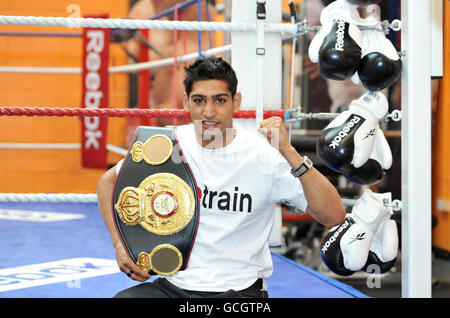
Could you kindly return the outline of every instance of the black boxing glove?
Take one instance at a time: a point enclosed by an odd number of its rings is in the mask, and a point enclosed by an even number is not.
[[[371,248],[375,249],[373,243],[378,231],[384,227],[384,222],[390,218],[390,209],[384,205],[385,194],[374,193],[370,189],[366,189],[362,195],[356,202],[351,211],[346,217],[343,223],[330,229],[323,238],[320,245],[320,254],[324,263],[330,270],[339,275],[344,276],[350,276],[355,272],[365,268],[369,268],[372,261],[369,257],[373,257],[374,253],[370,253]],[[396,250],[395,242],[388,242],[386,239],[385,248],[388,252],[388,259],[392,257],[392,251]]]
[[[331,3],[335,1],[336,0],[323,0],[321,1],[323,5],[324,7],[325,5],[325,7],[329,5]]]
[[[346,0],[350,3],[356,5],[365,6],[373,4],[377,4],[381,2],[381,0]],[[323,0],[321,1],[324,6],[328,6],[331,3],[335,1],[336,0]]]
[[[377,4],[382,1],[380,0],[346,0],[350,3],[355,5],[366,6],[373,4]]]
[[[358,168],[362,167],[369,159],[373,153],[376,139],[377,132],[379,129],[379,120],[383,118],[388,110],[388,103],[386,98],[381,92],[373,93],[369,92],[355,100],[349,105],[349,109],[341,113],[324,128],[316,144],[316,148],[319,159],[330,168],[341,173],[350,166]]]
[[[390,169],[392,162],[392,152],[382,130],[379,127],[379,120],[383,118],[387,112],[388,108],[388,103],[386,98],[381,92],[368,92],[361,97],[350,104],[349,109],[341,113],[331,122],[324,129],[316,144],[316,152],[319,158],[326,166],[335,171],[342,174],[350,181],[354,183],[367,185],[379,182],[384,177],[384,170]]]
[[[390,86],[398,80],[401,74],[402,68],[402,62],[393,44],[386,36],[382,28],[378,27],[375,29],[370,29],[362,30],[362,35],[363,45],[362,50],[363,52],[361,61],[358,67],[358,76],[364,87],[370,91],[376,91],[381,90]],[[377,11],[369,18],[378,22],[380,21],[379,11]]]
[[[347,215],[343,223],[330,229],[321,240],[320,249],[320,255],[323,262],[333,273],[342,276],[350,276],[362,267],[357,266],[353,271],[346,267],[351,267],[351,265],[345,265],[350,262],[344,259],[344,255],[342,251],[341,241],[344,237],[343,243],[345,251],[345,242],[348,236],[355,235],[351,232],[356,232],[360,230],[358,225],[355,226],[355,222],[353,218]],[[367,255],[362,255],[363,262],[367,262]]]
[[[355,75],[362,56],[362,34],[356,23],[361,20],[355,7],[344,0],[336,0],[321,11],[320,21],[322,26],[311,42],[308,51],[311,62],[319,64],[319,71],[324,77],[336,80],[344,80],[350,78]]]
[[[342,20],[334,20],[330,30],[326,35],[319,50],[319,67],[318,69],[321,75],[327,78],[337,80],[344,80],[350,78],[357,71],[362,55],[362,51],[360,45],[358,44],[361,33],[357,27],[349,23]]]

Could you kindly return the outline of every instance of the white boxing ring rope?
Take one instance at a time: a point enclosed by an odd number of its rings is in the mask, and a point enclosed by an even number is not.
[[[111,66],[108,70],[110,74],[117,73],[125,73],[136,72],[142,70],[150,70],[164,67],[172,65],[176,62],[181,63],[192,61],[198,58],[198,52],[192,53],[177,57],[167,58],[154,61],[137,63],[117,66]],[[82,68],[70,67],[27,67],[5,66],[0,66],[0,73],[22,73],[45,74],[82,74]],[[202,54],[207,57],[229,53],[231,50],[231,44],[202,51]]]
[[[55,17],[14,16],[0,15],[0,25],[21,25],[44,26],[81,27],[80,28],[90,27],[93,28],[111,28],[134,29],[153,29],[174,30],[197,31],[216,31],[239,32],[257,32],[257,25],[252,23],[218,22],[176,21],[143,20],[135,19],[117,19],[87,18]],[[305,25],[303,21],[296,24],[282,23],[265,23],[264,28],[264,32],[299,34],[305,33]],[[387,26],[386,23],[379,23],[382,27],[387,27],[398,30],[400,21],[397,20]],[[375,26],[366,26],[370,28]]]
[[[97,203],[97,194],[60,193],[0,193],[0,202],[33,202],[62,203]]]
[[[402,297],[431,297],[431,154],[431,87],[430,83],[431,73],[431,48],[426,44],[430,42],[430,25],[432,21],[430,0],[410,0],[401,2],[402,16],[406,22],[402,24],[402,51],[407,53],[403,56],[402,91],[402,226]],[[28,17],[0,15],[0,24],[79,27],[183,30],[208,31],[257,32],[256,23],[210,22],[173,21],[114,19],[73,18],[57,17]],[[285,32],[294,35],[301,33],[302,24],[265,23],[264,32]],[[14,200],[22,194],[0,194],[0,200]],[[65,200],[82,197],[59,194],[55,196]],[[33,200],[43,200],[46,195],[38,194]],[[92,201],[95,195],[82,195]],[[420,133],[416,127],[422,127]],[[27,193],[22,199],[31,195]],[[416,149],[423,149],[419,153]]]
[[[0,149],[17,150],[81,150],[81,144],[71,143],[0,143]],[[116,145],[106,144],[106,150],[126,157],[128,150]]]
[[[172,65],[176,62],[181,63],[193,61],[198,57],[199,52],[195,52],[177,57],[167,58],[159,60],[116,66],[111,66],[108,70],[110,74],[117,73],[125,73],[136,72],[142,70],[150,70],[164,67]],[[0,66],[0,73],[19,73],[42,74],[82,74],[82,69],[78,67],[40,67],[18,66]],[[310,31],[318,31],[320,26],[307,27],[307,20],[305,20],[296,24],[291,24],[291,26],[295,26],[296,32],[286,36],[282,39],[296,39],[297,36],[305,34]],[[202,54],[206,57],[230,53],[233,46],[229,45],[218,47],[202,51]],[[399,21],[394,21],[387,27],[385,22],[379,25],[398,31],[401,24]],[[19,19],[21,17],[9,16],[0,16],[0,24],[8,24],[6,17]],[[246,24],[238,23],[235,28],[242,32],[247,31]],[[268,27],[266,23],[264,27],[264,32],[277,32]],[[163,21],[170,23],[179,23],[179,21]],[[221,30],[221,27],[217,27],[216,31]],[[289,30],[287,29],[279,32],[286,32]],[[135,21],[148,21],[146,20],[132,20]],[[191,21],[184,21],[184,23],[188,23]],[[212,22],[201,22],[204,23],[214,23]],[[240,30],[238,26],[243,27]],[[262,40],[262,44],[264,44],[264,40]]]
[[[84,28],[88,27],[93,28],[114,28],[137,29],[154,29],[175,30],[198,31],[217,31],[240,32],[257,32],[256,24],[248,23],[218,22],[175,21],[142,20],[136,19],[112,19],[90,18],[51,17],[17,16],[12,16],[0,15],[0,25],[22,25],[45,26],[79,27]],[[299,31],[297,25],[278,23],[266,23],[264,29],[265,32],[283,33],[282,32],[295,34]]]

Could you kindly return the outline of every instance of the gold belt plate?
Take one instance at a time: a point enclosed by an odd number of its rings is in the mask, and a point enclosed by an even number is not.
[[[177,233],[186,227],[194,215],[195,207],[195,199],[193,191],[185,181],[176,175],[169,173],[156,173],[143,180],[137,188],[129,187],[122,189],[117,202],[115,208],[122,222],[128,225],[133,226],[138,224],[148,231],[158,235],[169,235]]]
[[[134,162],[139,162],[143,160],[147,163],[151,165],[159,165],[165,162],[169,159],[172,154],[173,150],[173,144],[170,138],[164,135],[158,134],[159,135],[154,135],[146,140],[144,143],[138,141],[134,143],[130,153]]]
[[[174,246],[170,244],[160,244],[153,249],[150,253],[142,252],[138,255],[138,259],[136,263],[143,271],[149,272],[152,270],[159,275],[166,276],[172,275],[178,271],[181,267],[183,262],[183,258],[181,252]]]

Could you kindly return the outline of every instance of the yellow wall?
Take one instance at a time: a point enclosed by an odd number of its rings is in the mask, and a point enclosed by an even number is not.
[[[433,212],[437,219],[437,224],[433,231],[433,245],[450,253],[450,165],[449,167],[450,157],[450,81],[448,76],[450,69],[450,50],[449,48],[450,42],[449,38],[450,34],[450,5],[449,1],[444,1],[444,76],[440,83],[438,98],[438,104],[435,116],[435,126],[433,144]]]
[[[283,108],[290,108],[291,99],[290,101],[291,91],[291,73],[290,66],[292,63],[292,41],[283,42],[282,49],[283,58],[286,64],[289,65],[289,72],[284,72],[284,78],[283,103]],[[295,0],[293,1],[296,12],[298,16],[304,9],[304,0]],[[299,76],[301,72],[301,66],[303,65],[297,64],[300,62],[299,57],[299,53],[297,49],[296,55],[295,62],[297,66],[297,74],[294,74],[294,78]],[[282,12],[290,13],[289,1],[282,1]],[[299,100],[300,96],[297,95],[301,93],[298,87],[294,89],[293,97],[294,95],[294,100]],[[283,23],[293,23],[289,21]],[[298,105],[292,105],[294,107]]]
[[[89,193],[95,192],[96,179],[105,171],[94,169],[82,169],[81,164],[81,152],[77,150],[0,150],[0,192],[26,193],[31,192],[62,192]],[[31,106],[66,107],[81,107],[81,75],[33,74],[12,74],[0,73],[0,106]],[[71,67],[82,67],[82,38],[38,37],[10,37],[0,36],[0,66]],[[81,143],[81,127],[79,117],[0,117],[0,143]],[[42,0],[37,1],[21,0],[1,0],[0,5],[0,14],[5,15],[56,16],[67,17],[79,14],[84,15],[107,13],[110,18],[121,18],[128,14],[129,0],[117,0],[113,1],[101,0]],[[109,77],[109,107],[121,108],[126,107],[128,102],[128,74],[114,74]],[[108,144],[122,145],[126,143],[127,119],[109,118],[108,123]],[[1,25],[0,32],[74,32],[81,33],[81,29],[77,28]],[[117,44],[110,44],[110,66],[127,64],[127,56]],[[108,163],[116,163],[121,157],[112,153],[108,153]]]

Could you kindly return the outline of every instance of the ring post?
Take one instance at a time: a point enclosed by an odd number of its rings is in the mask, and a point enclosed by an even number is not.
[[[401,144],[402,160],[402,200],[403,204],[402,215],[402,297],[409,298],[431,298],[431,292],[431,152],[431,42],[430,38],[431,30],[431,0],[410,0],[401,2],[402,22],[402,50],[406,51],[406,55],[403,59],[402,88],[402,140]]]
[[[238,87],[238,91],[242,92],[241,110],[255,110],[255,106],[260,102],[264,111],[269,110],[277,110],[281,109],[282,95],[282,37],[280,32],[272,33],[264,32],[264,38],[258,42],[264,46],[264,51],[265,55],[260,56],[256,55],[257,49],[257,32],[231,32],[231,41],[232,45],[231,54],[231,63],[235,71],[239,80]],[[242,1],[232,0],[232,23],[253,23],[257,26],[257,0]],[[270,0],[265,3],[266,10],[265,20],[259,21],[261,23],[281,23],[282,19],[282,7],[281,0]],[[282,226],[282,219],[281,206],[277,205],[274,209],[274,223],[269,241],[270,247],[281,246],[282,238],[281,230]],[[257,118],[253,119],[235,119],[241,126],[256,133]],[[263,63],[259,68],[264,74],[258,75],[258,63]]]

